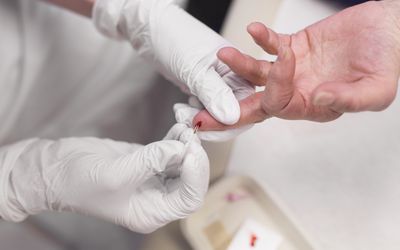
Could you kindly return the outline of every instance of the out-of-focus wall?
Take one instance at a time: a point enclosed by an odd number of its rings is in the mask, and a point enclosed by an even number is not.
[[[247,32],[247,25],[256,21],[264,23],[268,25],[272,25],[274,21],[282,0],[235,0],[227,17],[222,31],[225,37],[232,42],[239,48],[246,53],[256,57],[261,56],[262,51],[254,42]]]

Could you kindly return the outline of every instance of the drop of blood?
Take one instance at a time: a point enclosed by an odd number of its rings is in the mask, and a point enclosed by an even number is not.
[[[196,123],[195,127],[196,127],[200,128],[202,125],[202,121],[200,121]]]

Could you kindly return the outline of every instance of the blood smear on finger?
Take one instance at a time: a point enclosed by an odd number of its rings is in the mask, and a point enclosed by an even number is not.
[[[197,123],[196,124],[194,128],[194,133],[196,134],[201,126],[202,126],[202,122],[200,121]]]

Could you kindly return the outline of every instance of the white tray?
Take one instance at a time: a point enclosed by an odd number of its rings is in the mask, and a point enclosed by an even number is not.
[[[181,222],[182,232],[192,247],[197,250],[226,250],[235,234],[242,224],[247,219],[253,219],[262,224],[267,228],[283,237],[283,241],[278,250],[309,250],[314,248],[311,245],[289,219],[275,203],[269,195],[265,193],[261,187],[250,177],[231,177],[223,179],[210,188],[206,198],[205,205],[197,212]],[[230,201],[227,197],[233,197],[234,202]]]

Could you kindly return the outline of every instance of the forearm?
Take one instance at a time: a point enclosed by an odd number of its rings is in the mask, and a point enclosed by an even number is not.
[[[84,16],[91,17],[92,15],[92,11],[94,4],[96,0],[44,0],[46,1],[53,4],[57,5],[63,8],[67,9]]]

